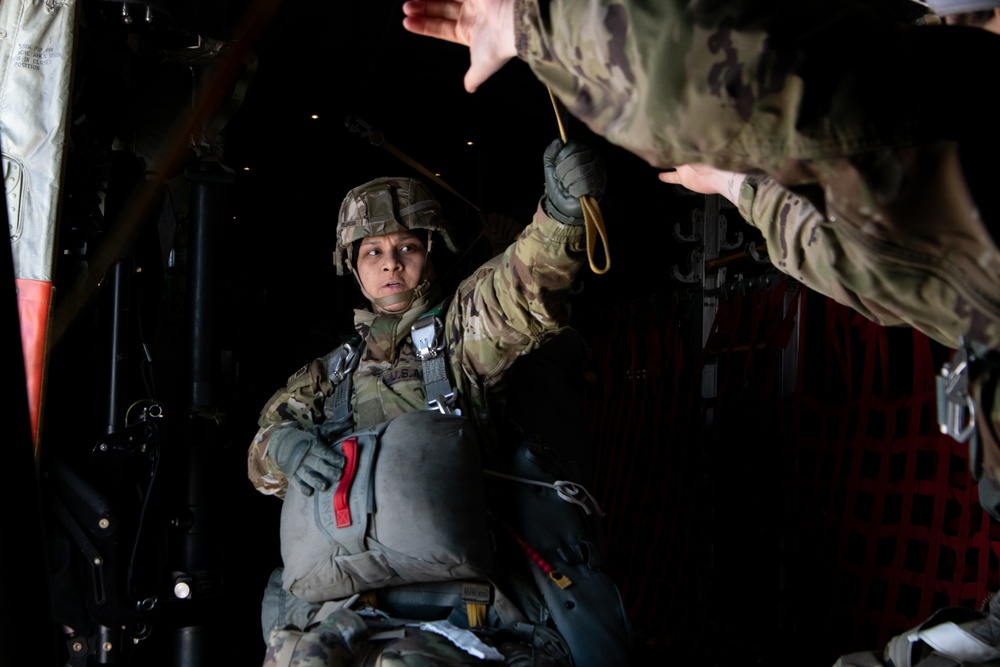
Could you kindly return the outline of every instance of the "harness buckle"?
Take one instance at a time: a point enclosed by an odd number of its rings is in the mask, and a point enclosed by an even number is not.
[[[457,407],[457,397],[454,391],[444,395],[440,395],[434,398],[427,399],[426,403],[429,410],[436,410],[444,414],[462,415],[461,409]]]
[[[421,360],[433,359],[444,349],[440,339],[440,333],[443,327],[440,319],[435,315],[426,315],[411,326],[412,339],[416,353]]]
[[[951,362],[944,363],[936,379],[937,399],[937,417],[941,433],[948,435],[960,443],[965,443],[976,430],[976,412],[974,402],[969,392],[969,377],[975,358],[970,359],[969,351],[963,340]]]
[[[330,357],[327,362],[327,375],[334,384],[338,384],[356,369],[359,361],[359,350],[348,343],[343,343]]]
[[[415,352],[421,361],[426,393],[426,406],[428,410],[440,412],[444,414],[461,415],[457,390],[450,382],[446,356],[442,353],[445,349],[442,332],[444,328],[442,321],[438,316],[438,309],[419,318],[411,327],[411,338]]]

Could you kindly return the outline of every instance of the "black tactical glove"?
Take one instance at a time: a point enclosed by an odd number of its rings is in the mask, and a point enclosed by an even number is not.
[[[326,491],[333,483],[341,478],[345,462],[343,455],[332,449],[324,435],[322,426],[315,426],[307,430],[291,427],[277,429],[272,433],[268,443],[268,455],[291,482],[295,481],[304,495],[310,496],[316,491]]]
[[[543,208],[547,215],[565,224],[579,225],[585,221],[580,196],[590,195],[599,200],[604,192],[606,184],[606,167],[602,157],[590,148],[571,140],[564,144],[561,139],[556,139],[547,148],[544,154],[544,167],[546,190],[546,197],[543,203]]]

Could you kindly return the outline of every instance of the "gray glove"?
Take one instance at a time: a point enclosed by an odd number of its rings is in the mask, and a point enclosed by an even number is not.
[[[547,148],[543,157],[546,189],[546,197],[543,203],[543,208],[547,215],[565,224],[579,225],[585,221],[580,196],[590,195],[599,200],[603,194],[606,186],[606,168],[603,158],[589,147],[571,140],[563,144],[562,139],[556,139]]]
[[[304,495],[310,496],[316,491],[326,491],[333,483],[341,478],[345,462],[343,455],[331,448],[324,434],[322,426],[315,426],[305,430],[294,427],[281,428],[272,433],[268,443],[268,454],[289,481],[295,481]]]

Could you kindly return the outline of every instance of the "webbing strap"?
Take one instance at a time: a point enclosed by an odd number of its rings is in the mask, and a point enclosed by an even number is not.
[[[502,624],[506,627],[512,627],[518,623],[528,623],[527,618],[513,602],[505,595],[500,587],[490,580],[493,590],[493,606]]]
[[[469,627],[487,627],[489,621],[488,612],[492,608],[503,627],[512,628],[519,624],[529,624],[528,619],[515,604],[492,579],[479,580],[455,580],[428,582],[384,588],[373,592],[358,601],[376,610],[381,606],[396,608],[408,606],[450,606],[457,609],[466,608]]]
[[[363,343],[356,347],[349,342],[341,345],[327,361],[327,374],[331,382],[335,383],[334,393],[329,402],[332,407],[323,410],[327,413],[327,419],[337,424],[347,424],[351,414],[351,407],[350,402],[353,386],[353,373],[359,364]]]
[[[427,393],[428,399],[435,398],[446,397],[453,392],[449,381],[444,357],[439,355],[433,358],[422,360],[425,384],[427,388]]]
[[[981,639],[954,622],[949,621],[914,633],[907,638],[912,642],[922,640],[940,653],[963,663],[980,663],[1000,659],[1000,650],[986,643]]]
[[[448,375],[446,356],[443,352],[444,346],[441,340],[442,323],[438,315],[441,308],[436,308],[419,319],[411,326],[411,336],[416,353],[421,360],[426,392],[426,402],[429,409],[438,410],[446,414],[462,414],[457,408],[457,394],[450,382]]]
[[[350,399],[352,388],[352,376],[348,375],[347,377],[336,385],[332,399],[333,403],[333,407],[331,415],[334,421],[338,423],[346,421],[350,415]]]

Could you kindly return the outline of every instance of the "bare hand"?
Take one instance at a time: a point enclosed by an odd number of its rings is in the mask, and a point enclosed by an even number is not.
[[[658,177],[662,182],[679,185],[695,192],[703,194],[720,194],[734,204],[738,203],[739,191],[746,174],[723,170],[704,164],[686,164],[676,167],[674,171],[661,172]]]
[[[514,33],[513,0],[407,0],[403,5],[403,27],[410,32],[464,45],[470,47],[470,66],[464,78],[464,86],[469,93],[473,92],[508,61],[517,55]]]

